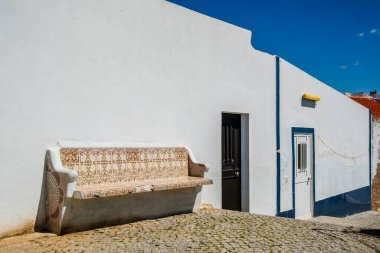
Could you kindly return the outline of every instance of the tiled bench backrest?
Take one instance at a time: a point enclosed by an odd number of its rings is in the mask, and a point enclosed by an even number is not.
[[[126,182],[141,181],[154,179],[167,178],[184,177],[188,176],[188,153],[186,148],[176,147],[174,148],[60,148],[60,154],[62,165],[76,171],[78,174],[77,185],[89,185],[107,183]]]

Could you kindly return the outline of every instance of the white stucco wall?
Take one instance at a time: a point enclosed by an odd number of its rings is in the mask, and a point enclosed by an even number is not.
[[[380,119],[372,118],[372,161],[372,171],[371,175],[372,179],[373,179],[377,172],[377,165],[380,161]]]
[[[367,109],[349,98],[317,80],[284,60],[280,60],[280,99],[281,109],[280,113],[281,123],[281,155],[282,159],[281,176],[281,212],[292,209],[292,138],[291,127],[297,127],[314,128],[315,134],[315,201],[320,200],[369,185],[369,113]],[[309,93],[320,96],[321,100],[316,103],[316,108],[301,107],[302,94]]]
[[[211,168],[206,176],[214,179],[214,185],[205,187],[202,201],[211,203],[217,207],[221,207],[221,111],[249,113],[250,212],[275,214],[276,194],[275,123],[275,57],[254,50],[250,43],[250,32],[188,10],[162,0],[64,1],[40,0],[0,0],[0,159],[0,236],[33,226],[40,197],[45,149],[61,140],[86,141],[136,141],[180,143],[191,148],[198,160],[209,164]]]

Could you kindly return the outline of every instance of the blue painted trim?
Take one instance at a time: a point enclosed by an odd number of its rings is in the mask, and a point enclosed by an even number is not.
[[[314,207],[314,216],[320,216],[322,215],[327,216],[342,217],[356,213],[364,211],[370,210],[370,198],[371,190],[370,185],[362,188],[336,195],[322,200],[315,202]]]
[[[292,141],[291,140],[292,144],[292,205],[294,211],[295,209],[295,156],[294,141],[294,137],[295,131],[294,133],[294,128],[291,129],[292,133],[291,135]]]
[[[314,217],[315,209],[315,139],[314,128],[313,128],[292,127],[291,132],[292,130],[292,135],[291,133],[292,139],[292,198],[293,210],[295,210],[295,156],[294,141],[294,137],[296,133],[306,134],[310,134],[312,137],[312,191],[313,200],[312,198],[313,206],[313,214],[312,214]]]
[[[280,63],[279,58],[280,57],[276,56],[276,154],[277,166],[277,170],[276,185],[277,183],[276,196],[277,200],[276,207],[276,215],[280,215],[281,199],[281,191],[280,187],[281,187],[280,183],[281,163],[279,149],[280,151]]]
[[[293,218],[294,220],[295,216],[295,209],[292,209],[287,211],[281,212],[276,216],[287,218]]]
[[[370,109],[369,111],[369,186],[371,189],[372,181],[372,176],[371,178],[372,170],[372,147],[371,149],[372,143],[372,114]]]

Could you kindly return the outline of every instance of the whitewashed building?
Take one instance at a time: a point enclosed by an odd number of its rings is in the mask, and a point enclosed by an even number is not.
[[[37,0],[33,1],[3,0],[0,4],[0,174],[0,236],[33,228],[42,199],[44,158],[47,147],[57,145],[60,141],[123,142],[137,141],[180,144],[191,148],[198,159],[210,166],[206,176],[213,179],[215,184],[203,187],[202,203],[254,213],[302,218],[325,214],[340,214],[344,211],[369,208],[371,172],[370,159],[370,122],[368,110],[279,57],[255,50],[251,45],[251,32],[227,23],[200,14],[162,0],[66,1]]]

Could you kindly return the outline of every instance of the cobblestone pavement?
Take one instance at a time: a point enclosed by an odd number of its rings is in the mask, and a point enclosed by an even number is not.
[[[380,252],[380,238],[360,233],[360,231],[351,228],[322,223],[280,218],[215,209],[213,210],[204,210],[190,214],[179,215],[155,220],[149,220],[123,225],[98,229],[61,236],[49,236],[37,237],[31,240],[12,238],[16,243],[5,243],[0,241],[0,252],[132,252],[285,252]]]
[[[311,221],[327,223],[344,226],[350,226],[358,228],[366,229],[379,230],[380,233],[380,212],[374,211],[367,211],[360,213],[341,218],[335,217],[321,216],[311,219]]]

